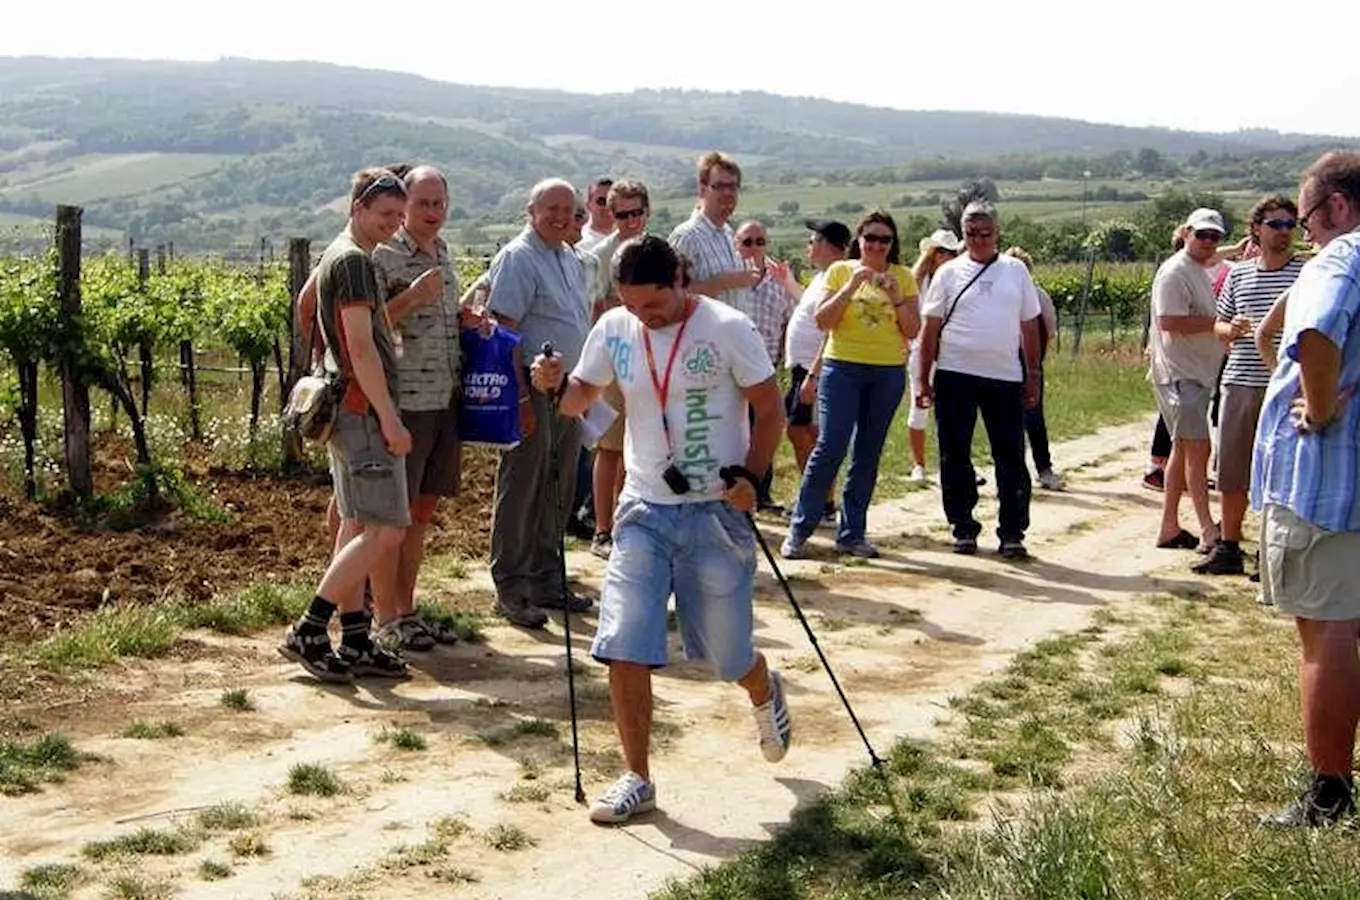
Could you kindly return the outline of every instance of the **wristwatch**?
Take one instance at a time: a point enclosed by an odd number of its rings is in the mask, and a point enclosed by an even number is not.
[[[1311,419],[1305,411],[1303,422],[1302,432],[1309,434],[1321,434],[1337,420],[1337,415],[1334,411],[1328,418],[1319,421]]]

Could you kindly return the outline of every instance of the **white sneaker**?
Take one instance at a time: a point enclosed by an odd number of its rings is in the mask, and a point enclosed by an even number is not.
[[[754,708],[753,712],[757,727],[761,751],[768,762],[778,762],[785,757],[791,742],[791,720],[784,694],[781,674],[772,668],[769,672],[769,684],[772,698],[764,704]]]
[[[796,541],[791,535],[783,541],[780,550],[781,557],[788,560],[795,560],[802,559],[806,556],[805,541]]]
[[[925,470],[923,466],[917,465],[911,471],[908,479],[910,483],[919,485],[926,483],[927,478]]]
[[[1038,473],[1038,480],[1042,487],[1048,490],[1057,491],[1063,491],[1065,488],[1065,483],[1062,477],[1050,468],[1042,471]]]
[[[605,824],[618,824],[627,821],[632,815],[654,810],[656,806],[656,796],[654,783],[645,781],[633,771],[627,771],[594,802],[589,813],[590,819],[595,822]]]

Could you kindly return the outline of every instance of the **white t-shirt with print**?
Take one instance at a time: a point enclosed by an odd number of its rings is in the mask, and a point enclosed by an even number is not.
[[[825,271],[820,271],[812,278],[795,307],[787,325],[785,341],[785,366],[791,369],[797,365],[810,370],[825,336],[815,322],[816,309],[823,297],[825,282]]]
[[[666,403],[666,420],[674,447],[669,446],[643,340],[644,331],[649,332],[657,383],[665,381],[667,364],[682,324],[651,330],[623,306],[604,313],[590,331],[572,377],[603,387],[617,380],[627,408],[624,448],[625,482],[621,496],[665,505],[720,500],[724,486],[718,472],[726,465],[744,465],[749,447],[748,410],[743,390],[773,378],[774,370],[764,343],[751,321],[740,312],[707,297],[696,297],[697,304],[684,329],[671,372]],[[673,460],[689,479],[691,491],[677,496],[664,481],[663,473]]]
[[[943,319],[952,305],[953,312],[940,335],[936,369],[1009,382],[1022,382],[1023,374],[1020,359],[1021,323],[1039,317],[1041,310],[1037,290],[1025,265],[1018,259],[1002,255],[959,297],[960,293],[984,265],[964,255],[945,263],[935,273],[922,306],[922,315]]]

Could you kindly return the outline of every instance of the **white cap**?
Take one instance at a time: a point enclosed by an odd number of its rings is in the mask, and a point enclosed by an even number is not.
[[[1185,223],[1192,231],[1205,230],[1217,231],[1220,235],[1227,235],[1227,230],[1223,218],[1218,211],[1207,208],[1199,208],[1191,212]]]
[[[952,231],[945,229],[938,229],[928,236],[921,239],[918,246],[919,252],[923,255],[936,247],[956,253],[963,247],[962,242]]]

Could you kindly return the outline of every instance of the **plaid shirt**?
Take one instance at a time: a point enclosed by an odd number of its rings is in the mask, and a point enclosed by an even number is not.
[[[398,362],[399,396],[393,398],[402,411],[441,411],[449,408],[459,383],[460,357],[459,283],[446,244],[436,237],[434,257],[420,250],[402,227],[388,243],[377,245],[372,254],[373,263],[390,299],[406,289],[423,271],[436,266],[443,270],[444,291],[439,301],[408,312],[394,327],[402,339],[402,354]]]
[[[694,282],[703,282],[723,273],[742,270],[746,267],[735,249],[733,228],[728,224],[718,227],[697,208],[688,220],[675,227],[668,238],[669,243],[689,260],[692,266],[691,277]],[[743,308],[744,295],[750,290],[738,289],[713,294],[713,298],[739,309]]]
[[[1265,503],[1285,506],[1301,519],[1329,532],[1360,532],[1360,503],[1357,496],[1360,474],[1360,404],[1353,396],[1360,382],[1360,230],[1336,238],[1302,268],[1287,304],[1278,365],[1271,378],[1258,425],[1252,472],[1252,503],[1259,510]],[[1291,421],[1290,406],[1301,393],[1301,369],[1298,360],[1300,334],[1311,330],[1321,333],[1342,352],[1337,420],[1319,434],[1301,434]]]
[[[740,293],[745,295],[732,305],[747,316],[756,327],[769,354],[772,364],[778,366],[782,358],[785,329],[791,316],[794,301],[785,288],[767,273],[754,288]]]

